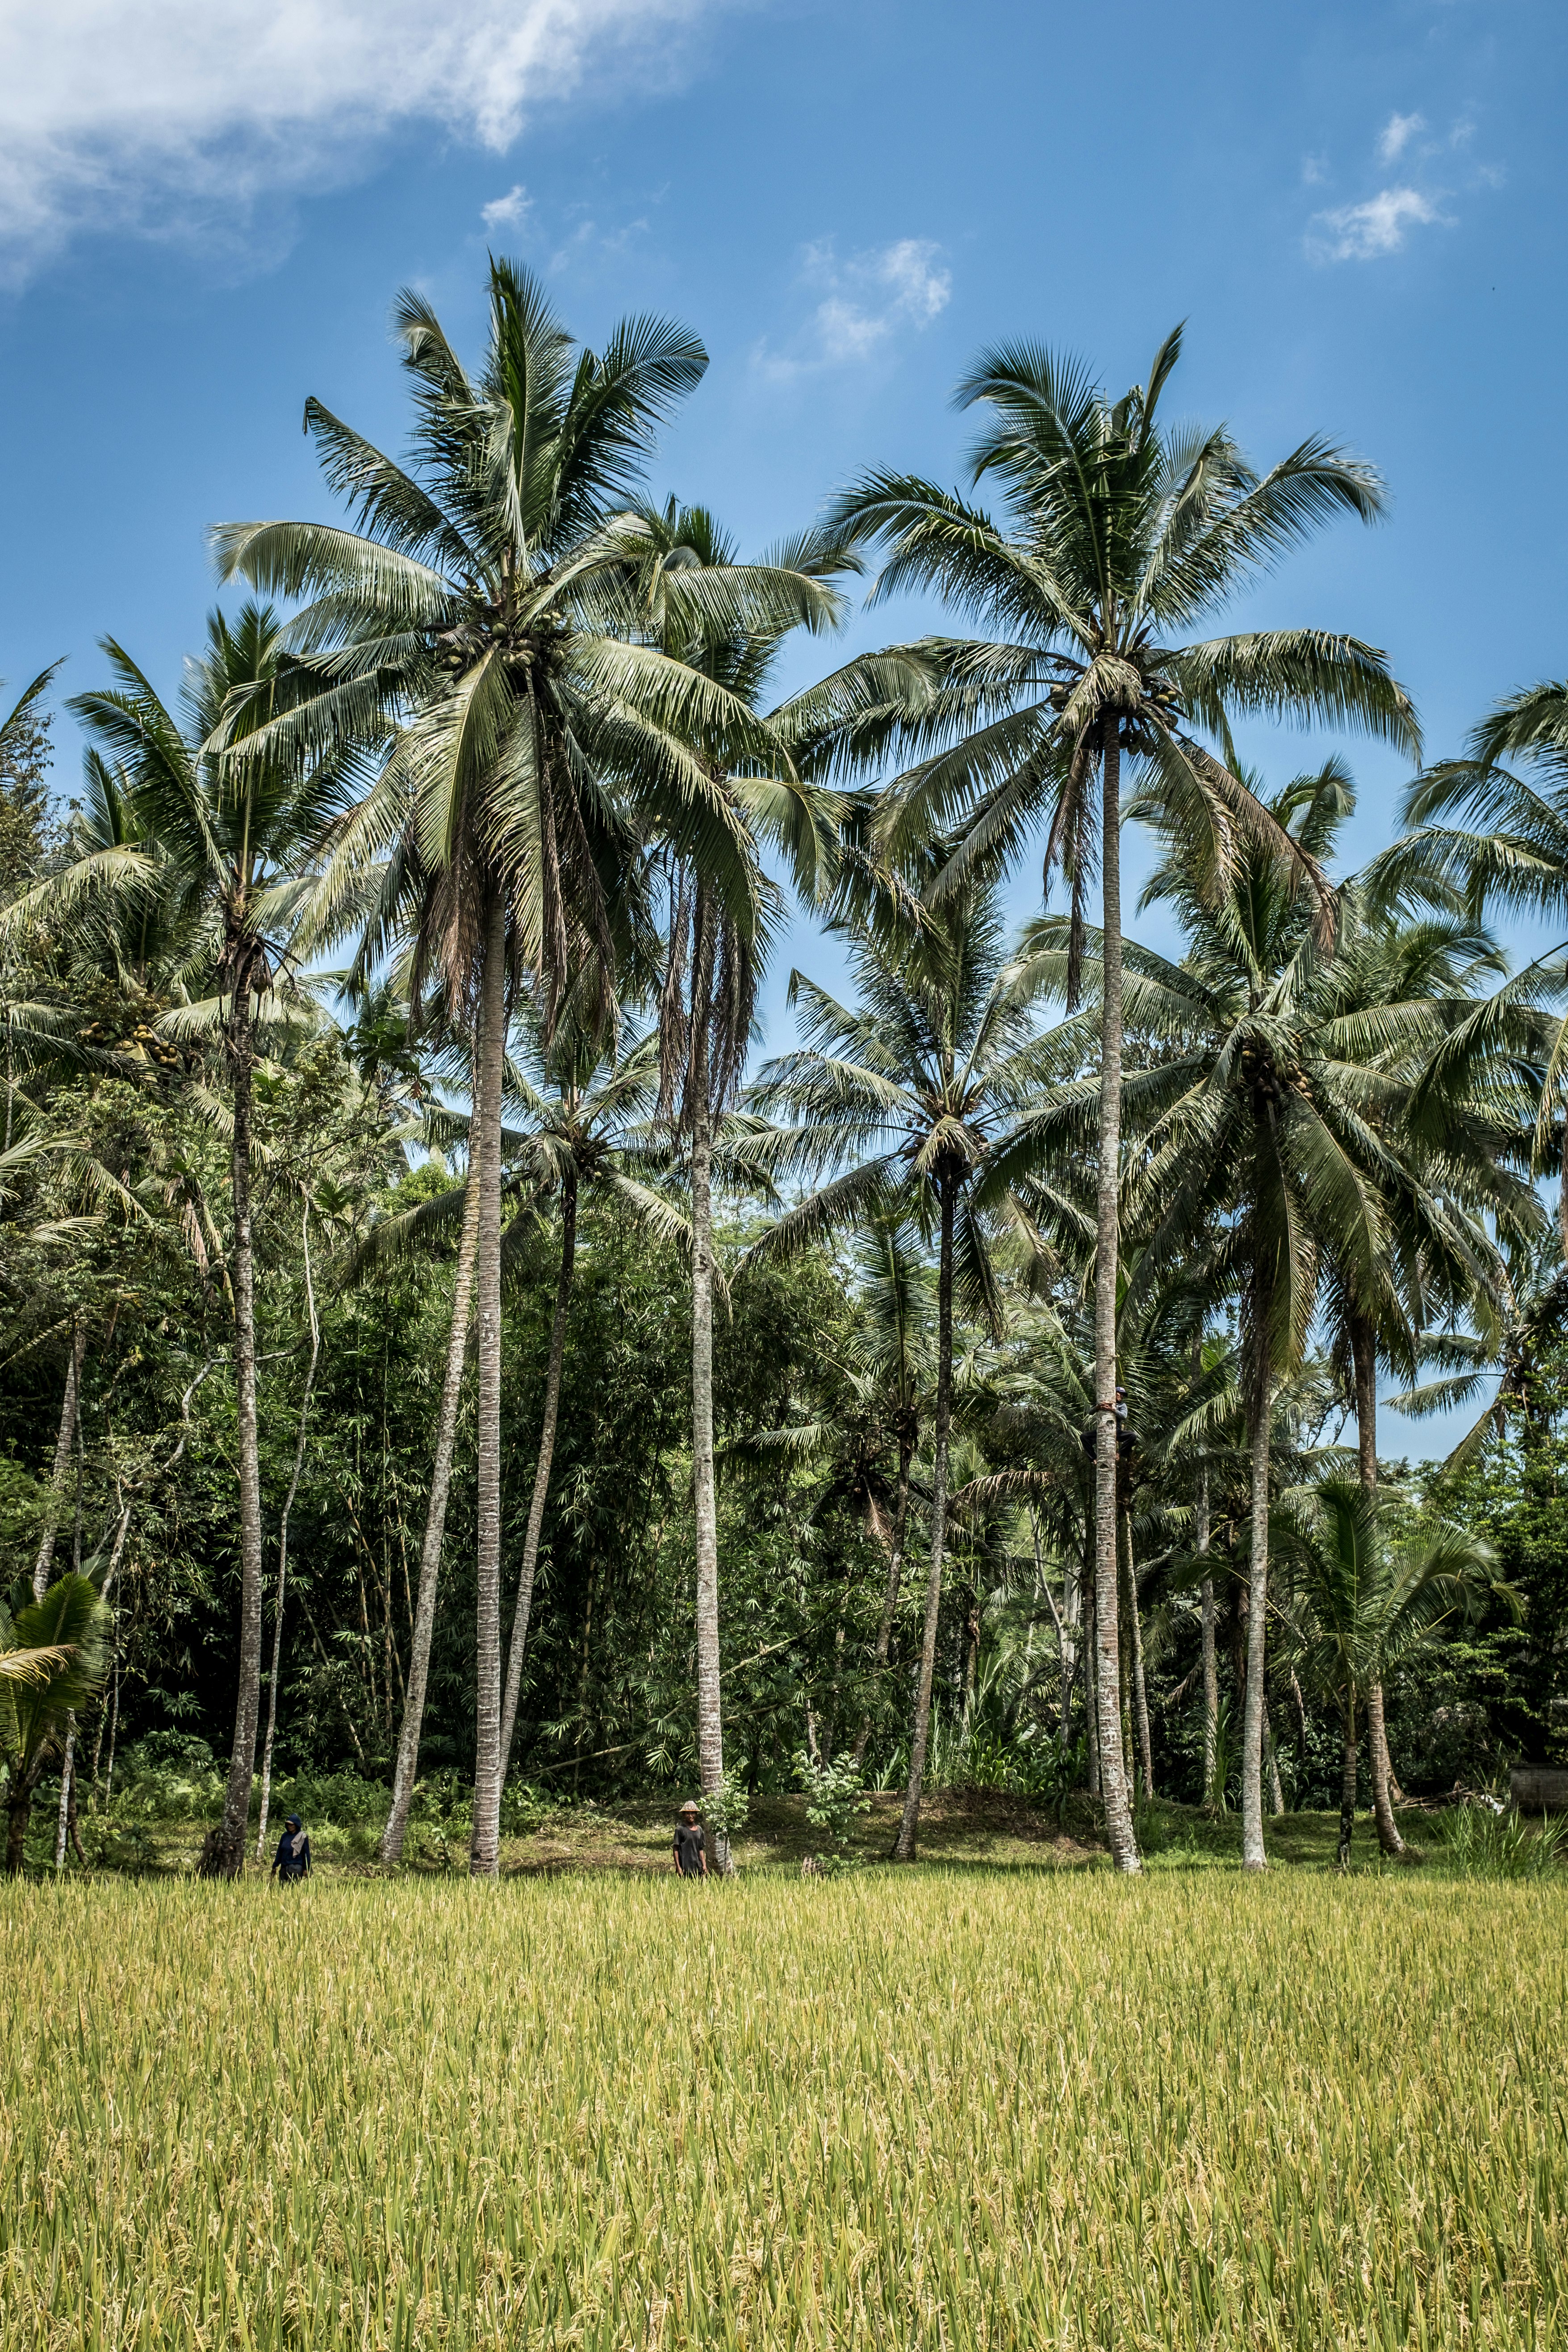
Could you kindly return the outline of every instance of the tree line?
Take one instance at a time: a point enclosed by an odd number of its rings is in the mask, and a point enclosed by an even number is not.
[[[414,430],[399,463],[311,398],[305,416],[342,521],[218,525],[214,561],[245,601],[215,614],[172,709],[124,646],[104,640],[107,683],[70,700],[87,742],[81,797],[54,813],[45,673],[5,725],[0,934],[7,1056],[0,1224],[8,1413],[0,1706],[15,1869],[46,1770],[59,1778],[58,1858],[76,1832],[77,1783],[112,1786],[117,1743],[228,1738],[226,1799],[202,1867],[234,1876],[283,1755],[388,1785],[383,1857],[395,1862],[433,1772],[467,1786],[470,1869],[496,1874],[510,1774],[587,1789],[695,1770],[719,1868],[749,1795],[792,1769],[903,1786],[897,1856],[911,1859],[931,1776],[1094,1797],[1117,1867],[1139,1868],[1138,1801],[1163,1786],[1239,1808],[1244,1861],[1263,1867],[1265,1812],[1333,1788],[1346,1854],[1363,1769],[1383,1847],[1399,1850],[1390,1696],[1410,1771],[1561,1746],[1567,1585],[1555,1517],[1563,1241],[1542,1189],[1562,1168],[1563,950],[1512,973],[1490,927],[1500,910],[1556,914],[1568,892],[1568,685],[1515,694],[1436,766],[1385,654],[1326,625],[1210,635],[1239,593],[1327,523],[1383,516],[1376,472],[1321,436],[1259,471],[1227,430],[1165,425],[1179,331],[1123,396],[1037,343],[984,352],[958,394],[978,421],[968,488],[871,469],[798,536],[749,559],[707,509],[647,495],[657,434],[707,365],[692,335],[643,317],[582,348],[522,269],[491,261],[488,349],[471,374],[420,297],[396,310]],[[1355,792],[1342,760],[1279,782],[1243,767],[1232,730],[1259,717],[1362,731],[1412,761],[1404,835],[1353,872],[1336,849]],[[954,627],[852,658],[778,699],[783,648],[842,626],[855,593],[931,596]],[[754,1066],[757,991],[792,902],[839,943],[847,987],[791,975],[799,1045]],[[1379,1375],[1416,1412],[1486,1392],[1473,1436],[1423,1482],[1379,1472]],[[1183,943],[1163,956],[1125,931],[1119,848],[1130,819],[1158,845],[1143,894]],[[1007,886],[1043,854],[1043,910],[1010,930]]]

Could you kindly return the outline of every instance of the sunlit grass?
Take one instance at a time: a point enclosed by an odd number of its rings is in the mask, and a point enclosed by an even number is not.
[[[1101,1872],[970,1872],[691,1886],[660,1876],[507,1883],[323,1881],[289,1893],[169,1882],[10,1888],[0,1898],[0,1960],[10,1998],[0,2089],[0,2327],[5,2346],[1554,2346],[1568,2334],[1568,1894],[1560,1887],[1279,1873],[1260,1884],[1213,1871],[1122,1885]]]

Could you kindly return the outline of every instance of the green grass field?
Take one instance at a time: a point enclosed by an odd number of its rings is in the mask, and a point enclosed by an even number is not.
[[[16,1886],[0,1900],[0,1961],[11,1996],[0,2093],[0,2328],[5,2347],[716,2346],[1557,2347],[1568,2336],[1568,1888],[1464,1882],[1431,1870],[1363,1876],[1170,1869],[1122,1885],[1103,1870],[975,1864],[810,1882],[767,1871],[703,1888],[647,1873],[518,1876],[491,1890],[457,1880],[327,1877],[289,1893],[163,1880]]]

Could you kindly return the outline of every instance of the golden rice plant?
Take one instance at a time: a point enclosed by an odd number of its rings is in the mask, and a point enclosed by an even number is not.
[[[1101,1874],[879,1872],[820,1884],[772,1879],[695,1887],[669,1879],[314,1884],[285,1893],[183,1884],[12,1887],[0,1901],[7,2026],[0,2087],[0,2338],[7,2348],[552,2347],[1558,2347],[1568,2339],[1568,1895],[1558,1886],[1204,1873],[1128,1885]]]

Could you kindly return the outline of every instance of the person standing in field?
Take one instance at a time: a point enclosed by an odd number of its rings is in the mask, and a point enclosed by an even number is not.
[[[708,1869],[704,1833],[696,1802],[689,1800],[680,1809],[677,1821],[672,1849],[673,1866],[677,1874],[684,1877],[707,1876]]]
[[[289,1816],[286,1821],[269,1877],[276,1874],[283,1884],[301,1881],[311,1873],[310,1843],[299,1816]]]

